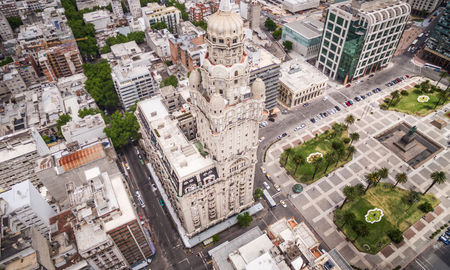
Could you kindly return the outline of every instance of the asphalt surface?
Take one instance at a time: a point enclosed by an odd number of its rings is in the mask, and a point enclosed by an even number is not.
[[[450,245],[446,245],[442,242],[438,242],[428,248],[420,255],[412,261],[409,265],[405,267],[405,270],[435,270],[433,269],[439,270],[450,269]]]

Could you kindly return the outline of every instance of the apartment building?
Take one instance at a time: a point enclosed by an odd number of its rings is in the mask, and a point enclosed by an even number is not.
[[[141,8],[140,1],[138,0],[127,0],[129,9],[134,19],[136,19],[140,17],[143,12],[143,9],[141,12]]]
[[[89,9],[91,9],[97,6],[100,7],[104,7],[111,3],[111,0],[76,0],[76,5],[78,10]]]
[[[159,85],[161,78],[156,71],[152,69],[152,60],[154,57],[151,52],[147,53],[142,53],[136,43],[134,41],[126,43],[111,46],[112,54],[121,57],[116,60],[116,65],[111,67],[112,71],[111,74],[117,94],[122,105],[125,109],[129,109],[131,106],[135,105],[136,101],[155,95],[159,92]],[[111,64],[114,60],[110,60]]]
[[[279,93],[279,86],[280,68],[281,60],[263,48],[251,42],[247,41],[246,43],[245,50],[248,56],[249,61],[250,73],[250,85],[259,77],[264,83],[266,87],[265,90],[265,109],[269,110],[274,108],[277,104],[277,100]]]
[[[7,17],[19,16],[18,8],[15,0],[4,0],[0,1],[0,12],[4,14]]]
[[[107,10],[99,10],[83,14],[83,19],[85,23],[90,23],[94,25],[95,33],[96,40],[99,47],[104,47],[106,44],[106,39],[110,37],[115,37],[118,31],[116,29],[114,21],[111,13]]]
[[[68,143],[76,142],[80,145],[93,140],[101,140],[107,137],[104,132],[106,125],[100,113],[95,115],[88,115],[81,119],[74,121],[70,121],[65,125],[61,127],[61,130],[65,140]]]
[[[81,56],[76,43],[72,43],[62,46],[58,46],[49,48],[45,50],[40,50],[39,55],[38,62],[41,69],[46,78],[50,82],[55,82],[58,78],[67,77],[83,72],[82,65],[83,64]]]
[[[411,7],[413,13],[417,13],[420,12],[425,11],[428,13],[432,13],[442,2],[442,0],[405,0],[405,2],[409,4]]]
[[[169,28],[176,32],[178,24],[182,21],[181,18],[181,13],[178,9],[173,6],[166,7],[166,6],[155,3],[147,3],[147,6],[140,8],[142,11],[142,17],[144,18],[144,22],[146,27],[150,27],[154,24],[158,22],[164,22],[167,26]],[[132,0],[139,2],[138,0]]]
[[[9,40],[14,38],[13,32],[11,27],[4,14],[0,12],[0,38],[4,41]]]
[[[36,161],[49,154],[49,149],[39,134],[36,129],[32,128],[0,137],[0,189],[4,190],[8,190],[15,184],[28,180],[35,186],[39,186],[40,182],[35,173],[36,169],[42,166],[46,167],[45,163],[40,164]]]
[[[22,93],[27,90],[27,86],[24,81],[17,68],[10,68],[7,72],[3,74],[3,78],[2,83],[8,90],[12,95],[16,95]]]
[[[409,5],[399,0],[379,0],[367,2],[363,1],[353,0],[351,3],[347,2],[331,5],[328,9],[318,58],[316,65],[320,70],[332,79],[346,83],[355,79],[383,68],[387,66],[396,50],[399,41],[409,17],[411,9]]]
[[[112,0],[111,3],[112,9],[114,14],[117,19],[120,19],[124,17],[124,13],[122,7],[121,0]]]
[[[192,21],[197,22],[202,21],[207,17],[211,15],[211,8],[209,4],[199,3],[195,3],[195,5],[191,6],[189,10],[189,20]]]
[[[169,59],[171,56],[171,52],[170,47],[169,38],[174,38],[173,34],[172,34],[166,29],[159,30],[155,31],[151,29],[149,29],[145,31],[146,41],[148,46],[162,59]]]
[[[206,54],[206,47],[204,39],[205,31],[199,27],[194,26],[191,22],[187,21],[188,22],[183,22],[179,25],[179,29],[177,37],[173,36],[174,37],[169,38],[170,50],[171,59],[173,64],[179,64],[189,71],[191,71],[195,68],[200,67]]]
[[[316,20],[311,18],[306,18],[308,19],[295,21],[282,25],[282,40],[283,42],[287,40],[292,42],[293,46],[293,51],[297,52],[307,60],[313,59],[317,58],[321,42],[324,25],[322,22]]]
[[[36,228],[44,237],[49,238],[50,226],[50,218],[57,214],[54,210],[45,200],[29,180],[25,180],[12,186],[10,190],[0,193],[0,205],[4,205],[4,212],[2,212],[2,217],[8,217],[6,226],[14,233],[14,232],[18,233],[25,229],[32,227]]]
[[[278,99],[282,105],[288,108],[293,108],[321,95],[326,87],[328,82],[328,77],[323,74],[312,65],[299,59],[295,59],[284,63],[281,66],[280,91]]]
[[[444,11],[444,13],[439,20],[430,37],[423,51],[424,55],[424,59],[437,65],[441,67],[446,70],[450,70],[450,52],[449,35],[450,15],[450,2],[448,2]]]

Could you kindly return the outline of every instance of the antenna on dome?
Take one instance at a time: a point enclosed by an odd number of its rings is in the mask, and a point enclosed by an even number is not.
[[[226,12],[231,11],[231,5],[230,0],[220,0],[219,9],[221,11]]]

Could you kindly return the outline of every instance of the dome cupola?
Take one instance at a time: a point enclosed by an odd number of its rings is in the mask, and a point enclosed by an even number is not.
[[[231,9],[231,5],[230,0],[220,0],[219,10],[208,19],[207,33],[210,38],[209,40],[213,43],[220,43],[227,44],[227,39],[241,38],[243,34],[243,21],[240,16]]]

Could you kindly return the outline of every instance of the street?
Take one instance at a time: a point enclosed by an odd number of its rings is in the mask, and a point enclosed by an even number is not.
[[[431,246],[427,249],[419,256],[406,267],[405,270],[420,270],[443,269],[450,269],[450,245],[445,245],[441,242],[437,242],[437,243]]]

